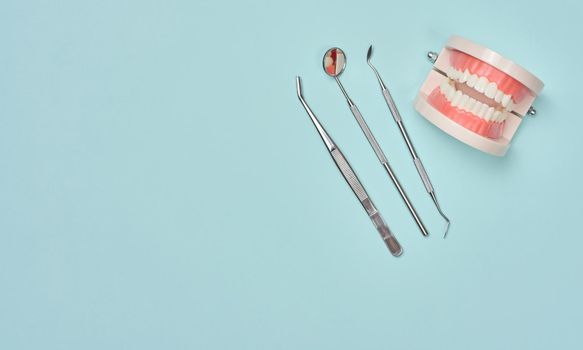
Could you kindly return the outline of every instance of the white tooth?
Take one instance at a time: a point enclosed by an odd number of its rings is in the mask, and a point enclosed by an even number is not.
[[[487,83],[488,85],[488,80],[484,77],[480,77],[476,83],[476,84],[474,87],[475,90],[481,93],[484,93]]]
[[[449,86],[448,82],[444,80],[440,85],[440,90],[444,95],[447,91],[447,87]]]
[[[514,109],[514,105],[512,101],[511,101],[505,109],[505,110],[510,112],[511,111]]]
[[[466,108],[467,103],[469,99],[469,96],[467,95],[463,95],[459,103],[459,108],[460,108],[465,110]]]
[[[494,108],[493,107],[489,107],[486,113],[484,118],[488,121],[490,121],[492,117],[494,112]]]
[[[478,116],[479,116],[483,119],[488,109],[489,108],[487,104],[482,103],[478,112]]]
[[[451,101],[455,93],[455,89],[454,87],[450,85],[450,86],[447,90],[446,95],[446,99],[447,97],[448,101]]]
[[[478,115],[478,113],[481,108],[482,103],[476,100],[476,102],[473,107],[472,107],[470,112],[475,115]]]
[[[493,113],[492,120],[495,122],[499,122],[500,120],[501,113],[500,111],[496,111]]]
[[[501,102],[501,103],[503,107],[507,107],[509,105],[511,98],[511,96],[505,94],[502,99]]]
[[[475,85],[478,79],[477,75],[473,74],[468,77],[467,85],[473,88]]]
[[[497,90],[496,95],[495,93],[494,100],[498,103],[500,103],[504,94],[501,90]]]
[[[459,80],[459,82],[464,83],[467,81],[470,74],[467,68],[460,77]]]
[[[454,107],[458,106],[461,99],[462,95],[461,91],[457,90],[452,100],[451,105]]]
[[[466,110],[470,112],[471,112],[477,101],[474,99],[470,97],[468,100],[466,107],[467,107]]]
[[[452,76],[453,67],[449,66],[448,66],[446,70],[446,74],[450,79]]]
[[[463,75],[463,72],[461,71],[456,71],[458,72],[457,75],[457,80],[459,81]]]
[[[497,90],[497,84],[493,82],[490,82],[487,86],[485,90],[485,95],[490,98],[494,98],[495,95]]]
[[[479,116],[479,114],[483,104],[482,103],[478,101],[475,106],[473,111],[471,112],[477,116]]]

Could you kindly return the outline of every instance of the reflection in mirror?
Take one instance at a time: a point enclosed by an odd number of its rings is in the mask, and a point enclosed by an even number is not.
[[[332,77],[336,77],[340,75],[343,71],[345,67],[346,63],[346,58],[344,52],[339,48],[334,47],[328,50],[324,56],[323,63],[324,69],[328,75]]]

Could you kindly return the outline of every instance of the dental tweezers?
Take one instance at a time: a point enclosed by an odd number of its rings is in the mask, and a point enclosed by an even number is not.
[[[298,75],[296,78],[296,85],[297,95],[300,101],[317,130],[331,156],[339,170],[367,213],[392,255],[399,256],[402,254],[402,248],[383,219],[365,190],[362,184],[346,159],[338,147],[326,131],[304,99],[302,93],[301,79]]]

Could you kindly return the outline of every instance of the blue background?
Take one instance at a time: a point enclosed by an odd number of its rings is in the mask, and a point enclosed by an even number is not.
[[[0,11],[0,349],[388,349],[422,349],[581,348],[582,187],[581,48],[581,5],[576,2],[364,1],[219,2],[215,1],[1,1]],[[535,104],[540,115],[523,123],[506,158],[485,155],[449,137],[414,112],[411,104],[430,67],[424,53],[440,49],[450,34],[459,34],[500,52],[535,73],[547,86]],[[294,76],[302,75],[307,100],[349,159],[405,249],[399,260],[388,253],[366,215],[338,172],[295,95]],[[341,46],[349,56],[343,83],[369,123],[432,235],[423,239],[353,119],[335,83],[321,70],[321,56],[331,46]],[[441,239],[443,224],[422,185],[364,58],[370,43],[376,46],[374,61],[389,86],[453,225],[448,240]]]

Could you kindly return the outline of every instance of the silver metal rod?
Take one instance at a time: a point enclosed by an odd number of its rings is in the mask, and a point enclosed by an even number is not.
[[[402,248],[383,219],[355,173],[343,154],[323,127],[313,112],[304,99],[302,94],[301,81],[300,77],[296,77],[296,86],[298,98],[314,124],[332,157],[339,170],[365,210],[392,255],[399,256],[402,254]]]
[[[402,118],[390,93],[377,70],[370,61],[372,54],[372,46],[370,46],[367,55],[367,63],[372,69],[379,83],[382,94],[393,118],[398,126],[407,147],[412,157],[417,170],[427,191],[430,195],[439,213],[444,219],[446,222],[444,237],[445,238],[449,230],[450,224],[450,220],[443,212],[437,200],[434,189],[420,158],[419,158],[407,131],[403,123]]]
[[[335,143],[326,131],[312,111],[303,98],[302,94],[301,81],[299,75],[296,79],[296,88],[298,97],[303,106],[316,128],[319,134],[326,146],[331,153],[336,147]]]
[[[354,104],[352,100],[350,98],[342,84],[337,75],[334,78],[342,92],[347,101],[349,105],[349,106],[353,106]]]
[[[428,236],[429,234],[426,229],[424,225],[413,206],[404,190],[401,186],[398,179],[392,170],[388,163],[383,163],[383,166],[387,172],[394,184],[414,219],[417,225],[422,232],[423,236]]]

